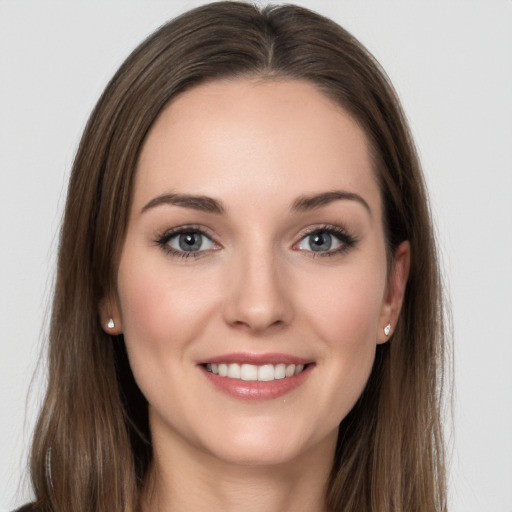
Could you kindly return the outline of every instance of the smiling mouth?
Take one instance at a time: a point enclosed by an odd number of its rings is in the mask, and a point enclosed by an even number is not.
[[[267,364],[259,365],[231,363],[206,363],[204,366],[207,371],[213,374],[230,379],[234,379],[246,381],[254,381],[267,382],[277,380],[286,379],[301,374],[308,366],[308,364]]]

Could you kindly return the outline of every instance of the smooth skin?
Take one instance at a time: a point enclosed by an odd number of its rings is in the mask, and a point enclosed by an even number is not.
[[[203,84],[180,95],[161,113],[145,141],[138,165],[132,205],[118,271],[118,298],[106,297],[100,309],[107,332],[123,333],[134,377],[148,401],[154,456],[145,496],[146,511],[311,512],[324,510],[323,498],[336,444],[338,425],[357,401],[371,372],[377,344],[389,341],[383,327],[397,323],[409,269],[409,243],[399,245],[388,275],[380,193],[365,133],[344,110],[307,82],[239,79]],[[278,399],[249,401],[230,396],[212,385],[199,362],[221,355],[240,352],[253,354],[282,353],[311,360],[308,376],[301,385]],[[108,318],[114,317],[115,329],[107,329]]]

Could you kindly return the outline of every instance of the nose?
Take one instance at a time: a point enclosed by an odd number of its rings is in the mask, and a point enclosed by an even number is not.
[[[293,310],[292,291],[287,284],[286,272],[273,253],[272,249],[256,249],[253,244],[252,249],[231,260],[229,265],[224,313],[225,320],[229,325],[255,333],[261,333],[284,327],[290,323],[293,317]]]

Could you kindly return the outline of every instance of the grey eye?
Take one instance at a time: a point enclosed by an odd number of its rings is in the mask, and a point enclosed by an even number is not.
[[[208,237],[197,231],[192,231],[188,232],[183,232],[175,235],[170,238],[167,243],[174,250],[182,252],[195,252],[212,249],[215,245],[213,241],[208,238]]]
[[[303,237],[295,247],[301,251],[333,254],[338,252],[353,245],[353,239],[343,232],[339,233],[333,229],[318,229]]]
[[[184,251],[195,251],[200,250],[202,243],[202,235],[198,233],[185,233],[179,235],[178,238],[179,248]]]
[[[329,251],[332,247],[332,235],[326,232],[317,232],[308,236],[308,243],[310,250],[317,252],[320,251]]]

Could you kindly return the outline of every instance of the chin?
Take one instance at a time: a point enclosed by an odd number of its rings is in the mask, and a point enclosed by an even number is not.
[[[221,443],[213,443],[213,448],[209,450],[214,457],[227,463],[243,466],[276,466],[290,463],[303,458],[308,458],[312,452],[317,453],[319,447],[323,444],[328,453],[332,455],[336,446],[337,434],[337,429],[318,439],[293,430],[289,425],[285,428],[271,428],[269,424],[266,428],[259,428],[239,431],[229,430],[230,434],[228,439],[223,438]]]

